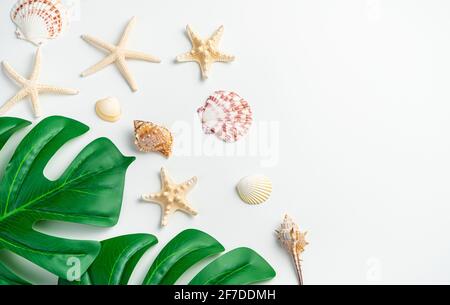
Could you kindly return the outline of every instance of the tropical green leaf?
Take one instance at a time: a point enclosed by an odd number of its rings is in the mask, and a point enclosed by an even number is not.
[[[182,232],[169,242],[158,255],[150,269],[144,281],[144,285],[171,285],[175,283],[181,275],[191,267],[207,257],[221,253],[226,249],[215,239],[206,233],[194,229],[190,229]]]
[[[72,283],[62,279],[59,282],[60,285],[71,285],[75,284],[84,285],[127,285],[134,269],[139,261],[148,249],[159,242],[155,236],[148,234],[134,234],[132,235],[127,235],[114,238],[101,242],[102,247],[100,252],[95,261],[84,275],[82,276],[81,281]]]
[[[266,260],[253,250],[248,248],[239,248],[225,254],[214,261],[207,266],[195,276],[193,280],[188,284],[193,285],[247,285],[264,281],[269,280],[275,277],[276,273],[272,267],[268,264]]]
[[[60,279],[59,285],[126,285],[129,281],[131,274],[144,253],[157,242],[156,237],[146,234],[134,234],[111,239],[102,242],[102,248],[96,260],[78,282],[70,282]],[[196,263],[209,256],[224,251],[223,247],[213,238],[206,233],[196,230],[186,230],[172,239],[160,253],[150,269],[144,284],[156,284],[165,285],[174,284],[183,273]],[[215,260],[207,266],[191,281],[190,285],[216,285],[220,284],[229,285],[251,284],[271,279],[275,276],[275,270],[258,254],[249,248],[238,248]]]
[[[15,274],[2,263],[0,261],[0,285],[28,285],[31,283],[29,283]]]
[[[19,130],[31,124],[30,122],[20,119],[16,118],[4,117],[0,117],[0,151],[12,135]]]
[[[36,264],[62,278],[67,278],[68,262],[74,259],[79,261],[81,274],[85,273],[100,251],[100,243],[95,241],[78,241],[49,236],[32,229],[36,222],[47,220],[69,222],[107,227],[117,224],[121,208],[125,175],[128,166],[133,162],[134,158],[123,156],[110,140],[103,138],[98,139],[86,146],[59,178],[53,181],[44,176],[43,171],[49,161],[64,144],[88,131],[88,127],[76,121],[62,117],[49,117],[37,125],[20,143],[6,169],[0,184],[0,249],[6,249]],[[7,130],[7,126],[12,125],[10,120],[0,120],[0,130]]]

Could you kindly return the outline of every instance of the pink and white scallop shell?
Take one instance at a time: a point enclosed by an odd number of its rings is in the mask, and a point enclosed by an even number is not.
[[[222,91],[217,91],[208,98],[204,106],[198,109],[198,113],[201,119],[203,131],[207,134],[213,134],[222,140],[228,143],[232,143],[237,141],[246,136],[250,129],[253,121],[253,116],[252,111],[247,101],[234,92]]]
[[[61,2],[61,0],[18,0],[11,11],[11,18],[17,27],[16,34],[18,38],[28,41],[38,46],[42,45],[49,40],[54,39],[61,35],[68,27],[70,23],[70,12]]]

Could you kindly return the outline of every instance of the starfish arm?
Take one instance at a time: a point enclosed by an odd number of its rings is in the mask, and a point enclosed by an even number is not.
[[[213,44],[214,46],[218,46],[223,35],[224,30],[224,26],[220,26],[214,33],[211,37],[210,40]]]
[[[175,212],[175,208],[174,210],[170,205],[168,206],[161,206],[162,208],[161,227],[165,227],[168,225],[168,221],[170,216],[171,215]]]
[[[153,56],[142,52],[126,50],[125,53],[125,57],[130,59],[141,60],[155,63],[159,63],[162,61],[156,57]]]
[[[166,227],[168,224],[169,215],[163,214],[161,220],[161,227]]]
[[[142,195],[142,200],[147,201],[145,202],[158,203],[156,200],[156,196],[159,194],[146,194]]]
[[[118,68],[122,75],[129,85],[132,91],[135,92],[138,90],[138,87],[136,82],[128,67],[124,58],[119,58],[116,62],[116,64]]]
[[[40,106],[38,91],[34,90],[33,90],[30,95],[31,100],[34,113],[35,117],[37,118],[42,116],[42,112],[41,105]]]
[[[119,45],[121,47],[125,46],[128,41],[129,36],[131,32],[135,26],[136,22],[136,17],[133,17],[128,24],[125,29],[120,40]]]
[[[215,61],[220,62],[231,62],[235,60],[235,56],[224,54],[223,53],[219,53],[217,57],[216,55]]]
[[[111,44],[101,40],[88,35],[82,35],[81,38],[91,45],[97,48],[104,50],[104,51],[113,52],[116,48],[115,46]]]
[[[93,74],[105,68],[116,61],[116,56],[115,58],[114,54],[112,54],[110,55],[101,61],[85,71],[80,75],[83,77],[85,77]]]
[[[201,70],[202,78],[204,79],[208,79],[209,77],[209,72],[211,68],[212,64],[211,62],[206,63],[204,62],[198,62]]]
[[[31,74],[30,79],[31,81],[35,81],[38,79],[41,69],[41,48],[38,48],[36,53],[35,58],[33,70]]]
[[[23,85],[27,82],[27,80],[16,72],[7,62],[4,62],[2,63],[5,74],[13,80],[18,84]]]
[[[65,88],[47,85],[38,85],[38,91],[44,93],[49,93],[65,95],[76,95],[80,92],[78,90],[69,88]]]
[[[187,192],[188,192],[193,189],[196,185],[198,181],[198,178],[196,177],[194,177],[180,185],[182,188],[183,189]]]
[[[179,205],[179,210],[180,210],[190,215],[194,216],[198,215],[198,212],[187,204],[186,202],[182,201]]]
[[[176,58],[178,62],[186,62],[195,61],[197,60],[193,57],[191,52],[187,52],[187,53],[182,54],[178,56],[176,57],[178,58]]]
[[[23,99],[28,95],[27,91],[23,90],[21,90],[13,97],[7,101],[4,105],[0,107],[0,115],[2,115],[6,113],[8,111],[18,102]]]
[[[169,186],[173,184],[173,182],[172,180],[167,173],[166,169],[165,168],[161,168],[160,176],[161,180],[162,189],[164,190]]]
[[[194,32],[190,26],[191,25],[187,25],[186,30],[188,36],[190,40],[193,47],[195,48],[201,45],[202,45],[203,42],[201,38]]]

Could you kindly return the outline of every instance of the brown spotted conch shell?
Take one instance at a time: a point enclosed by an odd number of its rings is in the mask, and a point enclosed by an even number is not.
[[[297,274],[300,285],[303,285],[303,278],[301,266],[301,256],[305,249],[308,244],[305,238],[308,232],[302,233],[297,224],[287,215],[286,215],[280,229],[276,231],[278,239],[282,245],[292,256],[294,261]]]
[[[166,128],[155,124],[150,122],[140,121],[134,121],[135,131],[135,143],[139,150],[143,152],[158,152],[168,158],[172,154],[173,137],[170,131]]]

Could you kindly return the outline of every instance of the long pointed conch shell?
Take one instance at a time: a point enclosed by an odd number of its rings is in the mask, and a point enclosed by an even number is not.
[[[284,248],[290,253],[293,258],[297,274],[298,280],[300,285],[303,285],[303,277],[301,265],[301,256],[304,251],[306,246],[309,244],[306,239],[307,232],[303,233],[300,230],[297,224],[287,215],[286,215],[280,229],[276,231],[278,239]]]

